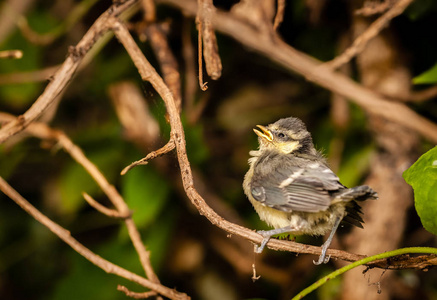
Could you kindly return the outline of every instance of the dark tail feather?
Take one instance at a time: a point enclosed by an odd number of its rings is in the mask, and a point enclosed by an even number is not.
[[[346,208],[347,215],[343,218],[343,222],[362,228],[364,222],[361,216],[362,212],[360,205],[355,201],[364,201],[369,199],[372,200],[378,199],[378,196],[376,192],[372,190],[369,186],[358,186],[353,188],[344,190],[337,196],[344,200],[349,202]]]
[[[357,202],[353,201],[350,201],[346,207],[346,215],[343,219],[343,222],[356,226],[363,229],[363,225],[364,221],[361,216],[362,212],[361,208]]]

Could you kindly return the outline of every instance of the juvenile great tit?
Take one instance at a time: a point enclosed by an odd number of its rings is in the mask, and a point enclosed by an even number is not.
[[[243,185],[244,191],[260,218],[275,229],[266,231],[258,231],[264,238],[260,246],[256,247],[255,252],[261,253],[272,235],[284,233],[290,233],[294,235],[310,235],[319,236],[331,231],[330,235],[322,247],[322,252],[316,264],[327,263],[331,257],[326,257],[326,252],[341,221],[357,226],[362,228],[363,218],[359,215],[363,212],[357,202],[369,199],[377,199],[377,193],[367,186],[359,186],[352,188],[347,188],[339,182],[339,179],[328,166],[322,154],[316,150],[313,144],[311,135],[302,121],[298,118],[288,117],[267,126],[258,125],[254,131],[258,136],[259,150],[250,151],[249,170],[245,176]]]

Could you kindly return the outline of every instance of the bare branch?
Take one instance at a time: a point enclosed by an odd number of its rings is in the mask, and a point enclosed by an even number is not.
[[[274,31],[277,31],[277,29],[282,22],[283,20],[285,9],[286,0],[278,0],[277,3],[277,10],[274,21],[273,28]]]
[[[116,275],[137,283],[145,287],[155,291],[164,296],[174,299],[190,299],[187,295],[168,288],[137,275],[110,262],[95,254],[71,236],[70,232],[48,218],[33,206],[16,191],[0,176],[0,190],[15,202],[24,210],[56,235],[81,255],[94,264],[108,273]]]
[[[121,285],[117,285],[117,290],[124,292],[126,295],[127,296],[136,299],[145,299],[151,297],[156,296],[156,292],[152,291],[145,292],[141,293],[131,291],[126,287]]]
[[[33,71],[16,72],[8,74],[0,74],[0,85],[33,82],[39,82],[46,81],[58,70],[60,66],[56,64],[56,66],[49,67]]]
[[[203,54],[205,62],[206,69],[208,74],[213,80],[217,80],[221,76],[222,70],[222,66],[220,57],[218,51],[218,46],[213,26],[211,21],[211,17],[213,12],[215,8],[212,0],[198,0],[198,4],[197,20],[198,24],[199,38],[201,37],[203,42]],[[202,43],[201,44],[199,40],[199,47],[201,47]]]
[[[115,218],[119,218],[123,219],[131,217],[131,214],[123,215],[121,215],[118,211],[111,209],[107,208],[95,200],[88,194],[84,192],[82,194],[84,198],[90,206],[91,206],[97,210],[101,213],[109,217]]]
[[[141,165],[146,165],[151,160],[166,154],[171,151],[175,148],[175,144],[173,140],[171,138],[164,146],[157,150],[150,153],[145,157],[139,160],[132,163],[126,167],[121,171],[121,175],[125,175],[129,170],[136,166]]]
[[[322,66],[320,62],[304,53],[298,51],[281,40],[279,36],[275,35],[273,39],[269,36],[260,34],[258,30],[240,18],[236,18],[232,14],[216,10],[212,19],[213,24],[216,29],[225,33],[246,46],[264,55],[291,71],[300,74],[309,80],[333,92],[343,96],[361,107],[366,111],[400,124],[417,132],[426,138],[437,143],[437,125],[418,114],[403,104],[399,103],[395,103],[358,83],[344,75]],[[185,13],[195,16],[197,9],[195,0],[159,0],[160,3],[166,3],[184,10]]]
[[[224,219],[215,212],[204,200],[194,187],[192,171],[187,157],[185,136],[181,121],[172,94],[162,79],[148,61],[137,45],[124,24],[117,22],[114,25],[114,31],[118,40],[121,42],[131,57],[143,80],[150,82],[155,89],[161,96],[166,106],[170,120],[171,132],[171,138],[174,142],[181,172],[183,187],[188,197],[201,215],[205,216],[212,224],[226,231],[258,244],[264,239],[261,235],[240,225],[234,224]],[[272,239],[266,245],[272,249],[300,253],[315,254],[319,255],[322,248],[289,241],[284,241]],[[363,258],[366,256],[353,254],[343,251],[331,249],[326,253],[333,258],[337,258],[349,261],[355,261]],[[385,266],[377,265],[379,267],[390,268],[390,264],[386,262]],[[394,266],[398,268],[408,267],[408,263],[401,266]],[[371,263],[368,265],[375,265]]]
[[[364,32],[354,40],[353,44],[340,55],[330,61],[325,63],[323,66],[329,68],[336,69],[342,65],[348,62],[365,48],[368,42],[380,33],[388,24],[393,18],[403,13],[404,10],[410,5],[413,0],[400,0],[395,3],[391,9],[372,23],[365,32]]]
[[[49,32],[42,34],[34,31],[29,25],[26,18],[23,15],[18,18],[17,24],[23,35],[26,38],[32,43],[39,45],[47,45],[52,43],[63,34],[72,28],[89,10],[98,0],[86,0],[80,2],[73,8],[69,14],[64,20],[63,22]]]
[[[80,148],[73,143],[65,134],[60,131],[52,129],[45,124],[35,122],[30,124],[26,131],[39,138],[44,139],[55,139],[61,147],[67,152],[87,171],[100,187],[112,203],[117,209],[118,216],[127,216],[131,214],[130,210],[124,200],[115,188],[114,186],[109,183],[97,167],[90,161],[89,161]],[[124,221],[128,230],[128,233],[131,239],[135,249],[139,256],[142,265],[148,278],[155,283],[159,283],[159,280],[154,272],[150,262],[150,253],[146,250],[136,226],[131,217],[125,217]],[[14,118],[13,116],[4,113],[0,113],[0,120],[10,120]]]
[[[67,58],[55,74],[52,81],[48,84],[44,91],[33,104],[25,113],[4,126],[0,130],[0,143],[2,143],[11,136],[21,131],[42,114],[50,105],[54,100],[64,89],[67,86],[85,55],[95,43],[109,28],[108,19],[119,15],[135,4],[139,0],[128,0],[124,2],[116,2],[105,12],[98,18],[81,40],[75,47],[71,47]]]
[[[146,27],[146,33],[149,38],[150,43],[159,62],[163,77],[164,80],[172,92],[179,110],[181,110],[181,104],[182,100],[181,93],[181,84],[180,75],[178,69],[178,64],[176,59],[171,50],[165,35],[161,29],[159,25],[155,24]]]
[[[18,59],[22,58],[23,54],[24,53],[20,50],[2,50],[4,51],[0,51],[0,59]]]
[[[371,1],[364,1],[364,4],[362,8],[356,10],[355,13],[357,15],[367,16],[371,16],[376,14],[380,14],[388,10],[396,1],[397,0],[384,0],[383,2]]]

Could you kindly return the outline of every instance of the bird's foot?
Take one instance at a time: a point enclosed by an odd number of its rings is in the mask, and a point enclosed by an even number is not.
[[[264,237],[264,238],[259,246],[255,245],[255,249],[254,251],[259,254],[262,253],[262,252],[266,245],[269,240],[270,240],[271,236],[270,232],[268,231],[261,230],[256,232],[258,233]]]
[[[329,262],[331,256],[330,254],[327,258],[324,252],[323,254],[320,255],[318,261],[314,261],[313,259],[313,263],[316,265],[321,265],[322,263],[325,264]]]

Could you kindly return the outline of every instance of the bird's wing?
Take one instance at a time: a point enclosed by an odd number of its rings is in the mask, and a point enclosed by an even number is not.
[[[289,166],[262,176],[254,176],[251,183],[251,193],[254,198],[265,205],[276,209],[288,212],[294,211],[309,212],[317,212],[326,210],[331,203],[332,198],[330,192],[339,190],[344,187],[339,182],[339,178],[327,167],[321,164],[314,163],[305,168],[301,168],[296,166]]]

